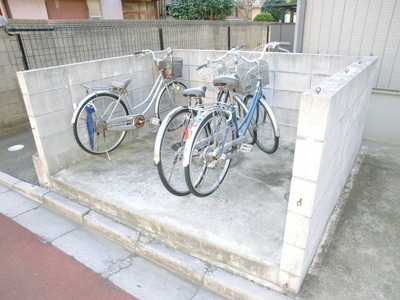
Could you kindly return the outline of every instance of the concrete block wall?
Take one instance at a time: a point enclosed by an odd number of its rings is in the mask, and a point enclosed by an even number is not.
[[[265,93],[267,97],[267,101],[273,109],[279,124],[281,133],[281,140],[292,142],[296,142],[297,128],[298,124],[300,101],[302,93],[330,76],[356,59],[356,57],[334,56],[326,55],[322,56],[318,55],[291,54],[279,53],[267,53],[266,58],[269,64],[270,72],[270,83],[265,88]]]
[[[0,135],[22,128],[27,127],[29,124],[28,118],[18,85],[16,78],[16,74],[17,68],[15,59],[12,53],[12,45],[9,37],[1,28],[0,33],[0,107]]]
[[[358,154],[360,148],[371,96],[371,91],[376,79],[377,57],[363,57],[319,84],[317,88],[308,90],[302,94],[301,101],[296,144],[290,195],[281,264],[280,283],[297,293],[311,263],[330,217],[343,189]]]
[[[355,61],[358,57],[345,56],[323,55],[289,54],[283,53],[265,53],[265,59],[269,65],[270,75],[269,77],[270,83],[264,87],[264,92],[267,102],[272,108],[279,124],[281,133],[281,140],[296,143],[297,127],[300,103],[300,99],[303,92],[327,78],[331,75]],[[205,83],[202,76],[194,69],[199,65],[207,61],[207,58],[215,59],[223,55],[226,51],[196,50],[189,51],[183,50],[177,50],[176,53],[184,58],[184,62],[187,62],[187,77],[191,86],[198,86]],[[206,82],[208,87],[206,96],[210,99],[215,99],[216,94],[211,84]],[[250,55],[250,52],[244,52],[244,55]]]
[[[129,101],[131,105],[138,105],[149,92],[156,77],[154,61],[148,56],[140,58],[136,56],[126,56],[110,59],[100,60],[27,71],[17,73],[20,86],[23,96],[38,151],[37,156],[34,160],[40,183],[45,186],[50,186],[50,175],[84,159],[90,155],[81,150],[75,141],[71,122],[74,108],[86,95],[86,90],[80,85],[85,84],[95,86],[108,86],[110,82],[127,78],[132,78],[132,82],[129,87]],[[134,131],[127,135],[128,140],[138,132]],[[150,110],[150,114],[154,111]]]

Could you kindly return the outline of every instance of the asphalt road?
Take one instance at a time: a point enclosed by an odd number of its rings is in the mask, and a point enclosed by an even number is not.
[[[24,181],[35,185],[39,185],[32,157],[37,151],[31,128],[27,128],[5,135],[0,136],[0,170],[5,173]],[[11,151],[10,147],[16,146],[23,145],[22,149],[15,151]]]

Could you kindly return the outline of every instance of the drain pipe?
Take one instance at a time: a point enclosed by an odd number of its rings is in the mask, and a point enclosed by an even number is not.
[[[15,31],[52,31],[56,29],[52,28],[16,28],[10,27],[8,23],[8,19],[3,16],[0,15],[0,28],[4,28],[5,32],[10,36],[16,36],[17,38],[18,44],[22,55],[22,59],[24,67],[24,70],[29,70],[29,67],[25,49],[24,47],[22,38],[20,33]]]
[[[295,53],[301,53],[303,49],[303,40],[304,30],[306,3],[307,0],[298,0],[297,3],[296,23],[295,30],[294,44],[293,51]]]

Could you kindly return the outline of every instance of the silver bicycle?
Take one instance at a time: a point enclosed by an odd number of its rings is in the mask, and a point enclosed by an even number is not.
[[[127,88],[131,82],[130,78],[119,81],[111,82],[110,86],[100,87],[83,86],[87,92],[91,91],[78,105],[73,114],[72,120],[74,136],[79,146],[85,151],[92,154],[107,154],[119,146],[125,137],[127,130],[142,128],[146,121],[153,125],[159,125],[168,113],[177,106],[187,105],[187,100],[181,92],[186,89],[185,84],[176,79],[182,76],[182,58],[173,57],[171,49],[167,49],[166,53],[157,53],[150,50],[144,50],[134,54],[143,56],[146,55],[151,55],[155,62],[159,74],[147,98],[137,105],[133,107],[129,105]],[[153,117],[147,121],[145,117],[146,113],[153,108],[154,110]]]

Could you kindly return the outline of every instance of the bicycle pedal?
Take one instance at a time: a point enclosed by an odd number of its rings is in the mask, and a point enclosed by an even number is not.
[[[253,149],[253,145],[244,143],[242,144],[241,144],[240,148],[240,152],[245,153],[250,153]]]
[[[156,126],[160,126],[160,119],[156,118],[157,117],[152,117],[150,121],[150,124]]]

